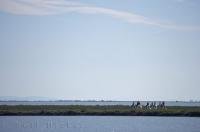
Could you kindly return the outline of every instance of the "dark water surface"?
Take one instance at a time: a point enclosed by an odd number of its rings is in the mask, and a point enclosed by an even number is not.
[[[132,103],[132,101],[0,101],[0,105],[131,105]],[[187,102],[177,101],[179,102],[173,101],[165,101],[166,106],[200,106],[200,102]],[[148,102],[146,101],[141,101],[141,104],[144,105]],[[157,103],[158,105],[158,102]]]
[[[200,132],[200,118],[194,117],[160,117],[126,116],[0,116],[0,132]]]

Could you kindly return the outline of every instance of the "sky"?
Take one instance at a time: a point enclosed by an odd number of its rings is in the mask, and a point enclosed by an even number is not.
[[[63,99],[82,100],[88,100],[92,99],[101,100],[189,100],[200,100],[200,23],[200,1],[196,0],[90,0],[0,0],[0,96],[16,96],[21,97],[36,96]]]

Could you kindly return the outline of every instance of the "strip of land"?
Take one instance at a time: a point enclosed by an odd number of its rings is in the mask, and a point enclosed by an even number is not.
[[[62,116],[81,115],[85,115],[98,116],[96,115],[103,116],[185,116],[196,117],[200,117],[200,107],[191,107],[173,106],[160,109],[150,109],[132,108],[129,106],[119,105],[99,106],[100,105],[93,106],[73,105],[22,105],[17,105],[13,106],[5,105],[0,105],[0,116],[24,116],[29,115],[34,116]]]

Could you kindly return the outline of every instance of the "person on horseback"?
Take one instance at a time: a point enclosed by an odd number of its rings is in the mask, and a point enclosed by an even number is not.
[[[133,100],[131,107],[134,108],[135,108],[135,105]]]

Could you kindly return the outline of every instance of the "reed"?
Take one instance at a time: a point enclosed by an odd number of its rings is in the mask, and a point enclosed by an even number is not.
[[[171,107],[167,107],[162,109],[151,109],[131,108],[130,106],[118,105],[99,106],[99,105],[94,106],[74,105],[14,105],[16,106],[1,105],[0,108],[0,116],[11,115],[17,115],[21,116],[30,115],[38,115],[47,116],[56,115],[54,116],[60,115],[64,116],[77,115],[92,115],[90,116],[97,115],[120,116],[189,116],[200,117],[200,107],[186,107],[180,106],[174,107],[176,106]]]

